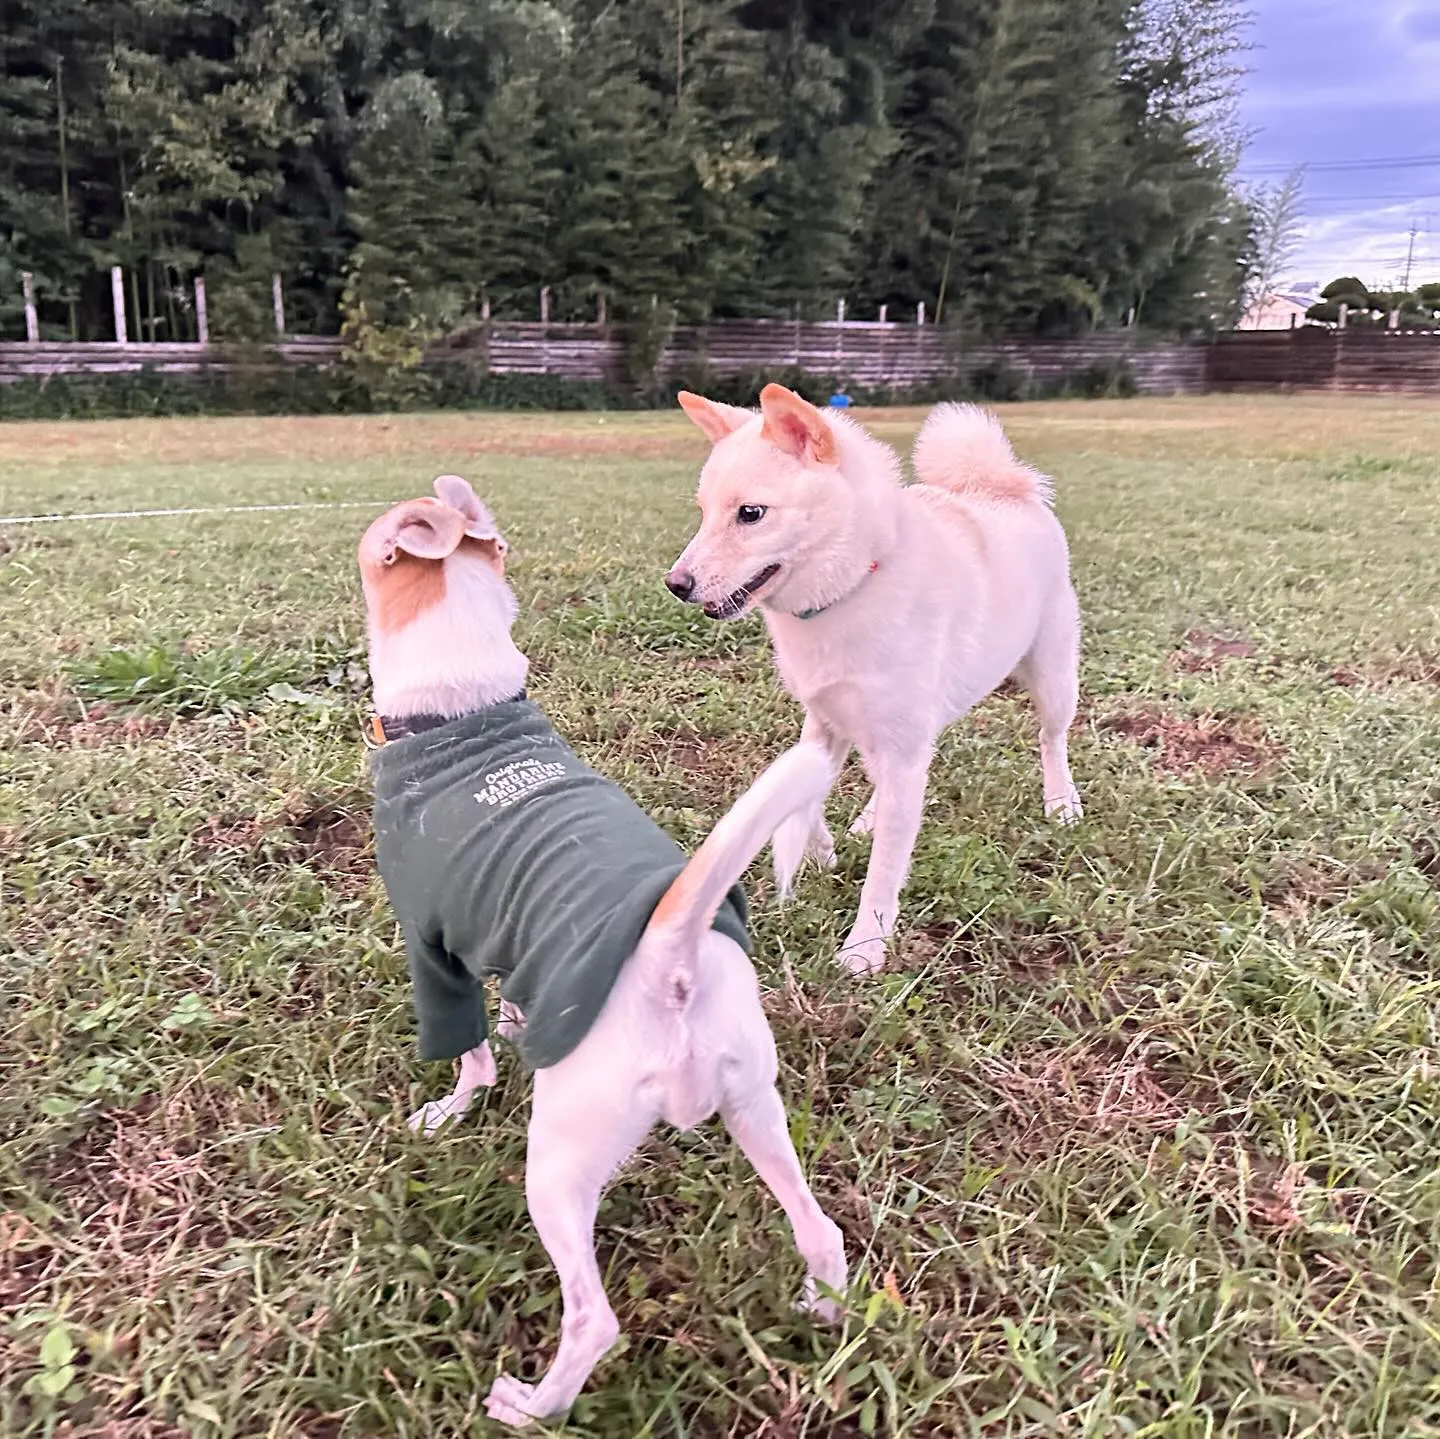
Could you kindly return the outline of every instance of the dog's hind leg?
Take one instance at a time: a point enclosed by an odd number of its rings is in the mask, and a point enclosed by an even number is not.
[[[1043,618],[1036,640],[1015,674],[1030,694],[1040,722],[1040,747],[1045,814],[1067,824],[1080,818],[1084,810],[1068,764],[1068,733],[1077,709],[1080,624],[1078,605],[1073,590],[1068,586],[1052,601]]]
[[[794,1239],[808,1269],[798,1309],[832,1323],[840,1317],[841,1309],[837,1300],[820,1293],[819,1285],[843,1297],[846,1283],[847,1268],[841,1231],[820,1207],[804,1177],[790,1136],[783,1104],[773,1084],[728,1104],[721,1110],[724,1123],[757,1172],[776,1197],[790,1222]]]
[[[602,1101],[598,1107],[592,1095],[582,1094],[584,1072],[568,1063],[538,1072],[527,1146],[526,1195],[532,1220],[558,1274],[562,1298],[561,1338],[554,1361],[539,1382],[532,1385],[503,1373],[495,1379],[484,1404],[490,1418],[518,1427],[568,1410],[595,1366],[619,1335],[618,1321],[605,1295],[594,1249],[594,1222],[601,1192],[614,1171],[627,1158],[654,1122],[654,1112],[618,1113]],[[558,1071],[570,1070],[557,1082]]]
[[[837,861],[833,837],[825,821],[822,799],[821,804],[794,812],[778,826],[771,840],[777,889],[782,900],[789,896],[797,873],[806,858],[813,858],[821,869],[831,869]],[[838,771],[849,752],[849,742],[839,737],[812,714],[807,713],[802,729],[801,740],[821,743],[829,750]]]

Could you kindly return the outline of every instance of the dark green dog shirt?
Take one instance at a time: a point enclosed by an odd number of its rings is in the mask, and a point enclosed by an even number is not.
[[[424,1060],[454,1058],[487,1038],[483,977],[499,976],[502,997],[524,1011],[521,1056],[534,1069],[565,1059],[589,1031],[662,896],[687,862],[683,851],[623,790],[591,769],[565,744],[533,701],[511,701],[386,745],[373,754],[378,865],[403,932]],[[744,891],[736,884],[717,915],[714,927],[749,950]]]

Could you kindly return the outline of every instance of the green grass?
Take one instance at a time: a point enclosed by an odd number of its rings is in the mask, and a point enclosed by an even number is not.
[[[1071,751],[1088,816],[1070,831],[1043,822],[1031,716],[1021,698],[994,696],[942,741],[892,970],[855,984],[831,960],[856,904],[867,849],[845,839],[836,874],[806,877],[795,904],[779,912],[762,865],[750,876],[761,970],[801,1156],[856,1262],[848,1323],[830,1334],[791,1317],[800,1270],[779,1212],[718,1129],[654,1136],[602,1202],[600,1260],[626,1336],[578,1401],[566,1432],[587,1435],[1440,1435],[1440,897],[1440,412],[1425,402],[1277,399],[1018,406],[1004,415],[1021,452],[1055,474],[1086,618],[1084,705]],[[511,1057],[479,1113],[435,1142],[410,1137],[402,1117],[448,1077],[415,1061],[403,960],[369,850],[361,610],[352,554],[366,510],[0,528],[0,984],[0,1431],[8,1435],[432,1435],[489,1431],[478,1405],[499,1365],[530,1374],[553,1351],[559,1300],[520,1186],[528,1085]],[[0,512],[410,496],[445,469],[470,476],[510,536],[534,691],[578,746],[690,846],[800,723],[773,676],[759,621],[714,627],[667,598],[659,578],[688,535],[699,441],[678,416],[128,422],[0,427]],[[908,442],[917,414],[871,415],[885,437]],[[851,772],[832,808],[842,827],[863,793]]]

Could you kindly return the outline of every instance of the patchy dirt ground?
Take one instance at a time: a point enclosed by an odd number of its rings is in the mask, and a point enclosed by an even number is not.
[[[1176,775],[1197,769],[1212,779],[1235,772],[1261,773],[1278,763],[1284,751],[1267,739],[1258,720],[1253,717],[1226,717],[1207,715],[1190,718],[1158,712],[1140,712],[1107,716],[1100,721],[1101,728],[1152,752],[1157,768]]]

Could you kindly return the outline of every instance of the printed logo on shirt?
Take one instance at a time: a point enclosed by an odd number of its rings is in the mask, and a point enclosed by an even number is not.
[[[514,761],[484,775],[485,787],[473,795],[478,804],[498,808],[506,808],[529,795],[544,785],[564,777],[566,770],[564,764],[556,762],[546,762],[531,758]]]

